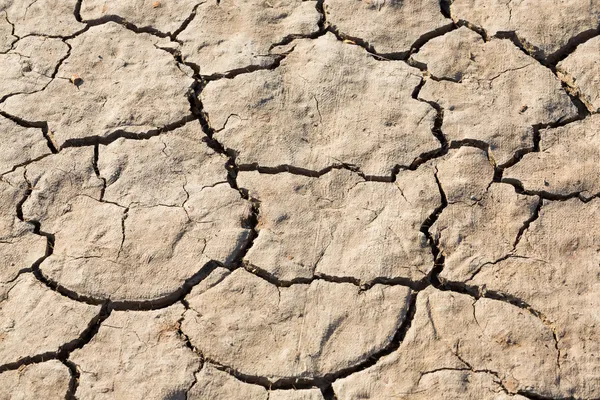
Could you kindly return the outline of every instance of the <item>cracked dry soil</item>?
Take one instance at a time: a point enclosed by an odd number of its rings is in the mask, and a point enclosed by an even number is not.
[[[407,1],[365,0],[0,0],[0,399],[280,400],[489,399],[600,399],[600,2],[593,0],[429,0]]]

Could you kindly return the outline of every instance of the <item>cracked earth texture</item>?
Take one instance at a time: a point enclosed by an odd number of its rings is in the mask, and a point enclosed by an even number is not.
[[[259,400],[600,399],[600,2],[595,0],[352,0],[0,0],[0,387],[0,399]]]

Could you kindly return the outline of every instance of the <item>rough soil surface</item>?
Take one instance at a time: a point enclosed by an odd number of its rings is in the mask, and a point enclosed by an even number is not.
[[[560,56],[571,47],[578,44],[581,40],[597,33],[600,19],[600,3],[586,0],[502,0],[495,1],[478,0],[451,0],[450,14],[456,22],[463,21],[484,30],[488,36],[508,34],[513,35],[523,44],[526,49],[534,55],[554,59]]]
[[[413,1],[398,1],[372,0],[348,2],[341,0],[325,0],[324,5],[325,15],[332,28],[342,35],[350,40],[355,40],[367,43],[372,50],[380,54],[399,55],[407,55],[411,49],[439,31],[448,30],[452,25],[451,20],[445,17],[440,11],[440,3],[435,0]]]
[[[364,291],[350,283],[339,283],[316,280],[310,283],[293,285],[281,288],[243,269],[238,269],[225,278],[220,284],[204,291],[193,289],[189,296],[189,309],[184,316],[182,330],[188,333],[190,341],[208,360],[215,360],[246,375],[265,376],[271,380],[291,378],[303,378],[326,375],[367,360],[383,347],[389,346],[395,331],[406,318],[411,292],[409,288],[399,285],[390,286],[378,284]],[[331,308],[326,305],[338,303],[337,307]],[[296,351],[295,355],[290,358],[290,351]],[[224,312],[229,318],[222,318]]]
[[[144,311],[115,311],[105,320],[92,340],[84,347],[72,353],[71,358],[81,371],[79,379],[78,397],[98,399],[151,399],[180,398],[194,383],[194,372],[200,367],[200,356],[186,346],[179,329],[180,319],[186,308],[180,303],[160,310]]]
[[[317,2],[309,0],[275,0],[271,1],[251,0],[223,0],[218,2],[212,1],[204,1],[196,8],[196,16],[177,37],[181,44],[181,53],[183,60],[195,66],[203,76],[214,77],[233,74],[245,70],[269,67],[281,58],[276,46],[289,42],[294,37],[310,36],[319,32],[318,24],[321,16],[316,8]]]
[[[600,138],[600,2],[579,0],[323,1],[161,0],[0,0],[0,303],[0,399],[279,400],[575,400],[600,398]]]
[[[55,360],[36,364],[26,365],[17,370],[8,371],[0,375],[0,397],[4,399],[17,400],[24,400],[28,398],[55,400],[61,400],[65,398],[68,393],[71,377],[68,368],[59,361]]]
[[[433,267],[433,257],[425,235],[420,229],[423,221],[434,212],[441,201],[432,168],[424,167],[414,171],[401,171],[393,183],[367,181],[355,173],[344,169],[334,170],[318,178],[287,174],[267,175],[256,172],[239,172],[237,181],[260,206],[257,225],[258,235],[244,259],[251,267],[264,271],[278,280],[290,282],[322,276],[335,277],[358,281],[363,284],[404,278],[408,281],[419,281],[426,278]],[[306,226],[314,226],[308,231]]]
[[[78,6],[78,0],[64,0],[60,1],[48,0],[2,0],[0,3],[0,10],[4,15],[4,19],[8,21],[12,28],[14,37],[21,38],[33,35],[60,37],[65,37],[75,35],[85,29],[86,25],[78,21],[76,13]]]
[[[305,39],[294,42],[294,50],[283,60],[278,68],[259,71],[213,82],[202,91],[200,99],[215,131],[213,137],[237,154],[236,161],[241,166],[253,165],[272,168],[285,165],[309,170],[320,171],[334,165],[348,164],[355,166],[367,175],[389,175],[394,167],[411,165],[420,155],[439,148],[440,144],[431,131],[436,117],[435,109],[426,103],[410,97],[422,78],[419,70],[402,63],[379,62],[358,46],[343,44],[331,32],[313,40]]]
[[[581,99],[591,112],[596,112],[600,111],[600,37],[595,37],[577,47],[575,51],[557,65],[557,72],[565,82],[576,90],[580,92]]]
[[[424,85],[419,94],[420,99],[437,104],[444,112],[442,130],[451,144],[463,142],[474,142],[489,145],[490,155],[498,166],[503,166],[513,161],[517,153],[534,149],[535,126],[559,122],[577,117],[577,109],[561,86],[561,82],[551,71],[523,52],[508,39],[493,39],[486,42],[481,36],[463,26],[457,30],[436,38],[425,44],[412,58],[415,62],[428,67],[431,77]]]

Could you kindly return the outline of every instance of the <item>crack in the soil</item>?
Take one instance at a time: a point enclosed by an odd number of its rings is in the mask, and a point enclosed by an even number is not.
[[[97,142],[94,146],[93,165],[93,169],[97,179],[99,179],[102,183],[102,185],[99,197],[99,201],[102,202],[104,201],[104,197],[106,190],[107,186],[107,182],[105,178],[101,175],[98,164],[99,160],[99,145]]]
[[[420,92],[426,81],[426,76],[424,76],[418,86],[413,91],[412,98],[420,102],[426,103],[436,111],[436,117],[434,121],[434,124],[431,130],[434,137],[440,142],[440,148],[422,154],[414,161],[408,169],[415,170],[421,165],[434,159],[446,155],[450,147],[450,146],[448,141],[442,130],[444,117],[444,109],[437,103],[433,101],[428,101],[419,97]],[[422,73],[426,74],[428,70],[424,69]]]
[[[58,360],[62,362],[66,362],[73,351],[80,349],[91,341],[98,331],[102,322],[110,316],[111,310],[108,306],[108,303],[103,303],[99,312],[96,316],[92,318],[88,325],[81,333],[79,337],[61,345],[56,351],[51,351],[35,355],[22,358],[17,361],[0,365],[0,373],[12,370],[17,370],[22,367],[27,365],[36,364],[51,360]],[[70,385],[69,392],[77,388]],[[67,365],[71,371],[71,367]]]
[[[288,52],[280,54],[276,54],[267,56],[265,57],[272,57],[272,61],[265,64],[254,64],[230,70],[226,72],[222,73],[216,73],[209,75],[201,75],[203,81],[208,82],[223,79],[233,79],[237,76],[263,70],[273,70],[279,67],[281,63],[293,49]]]
[[[315,3],[315,7],[319,16],[319,20],[317,24],[318,29],[316,31],[306,34],[292,34],[286,35],[283,39],[278,42],[271,44],[269,51],[270,51],[277,47],[287,45],[296,40],[303,39],[315,39],[319,37],[324,35],[327,31],[326,24],[326,15],[324,11],[324,0],[317,0]]]
[[[408,62],[409,57],[413,54],[418,52],[426,43],[435,38],[457,29],[459,27],[454,23],[450,21],[447,25],[426,33],[413,42],[409,49],[405,51],[389,53],[380,53],[367,41],[359,37],[349,35],[341,31],[333,24],[329,23],[325,30],[334,34],[338,40],[356,45],[363,48],[365,50],[377,60],[382,61],[399,61]]]
[[[356,286],[361,292],[366,291],[378,284],[389,286],[404,286],[416,291],[420,291],[426,288],[429,284],[429,276],[417,281],[402,277],[377,277],[365,282],[352,276],[334,276],[316,272],[312,277],[300,277],[289,280],[281,280],[271,273],[246,261],[242,261],[242,266],[245,270],[267,282],[279,288],[286,287],[290,287],[294,285],[308,285],[317,281],[322,281],[332,283],[347,283]],[[232,271],[239,267],[229,269]]]
[[[334,390],[332,385],[330,384],[325,386],[320,387],[321,395],[322,395],[324,400],[337,400],[337,397]]]
[[[515,393],[517,394],[531,400],[581,400],[581,398],[577,397],[570,396],[568,397],[554,397],[544,396],[534,392],[530,390],[519,390]],[[592,399],[589,400],[600,400],[600,399],[596,398]]]
[[[457,343],[457,348],[454,354],[459,360],[462,363],[468,368],[466,369],[474,373],[481,373],[488,374],[493,376],[493,381],[500,386],[501,390],[506,394],[510,394],[510,392],[504,385],[504,383],[500,376],[500,374],[496,371],[488,369],[477,369],[475,368],[459,354],[460,348],[460,339]],[[456,369],[459,370],[461,369]]]
[[[599,110],[591,104],[590,99],[587,98],[577,83],[575,78],[567,71],[556,66],[556,74],[561,80],[562,87],[570,97],[572,101],[577,107],[579,115],[589,115],[598,112]]]
[[[126,239],[126,221],[128,217],[130,208],[129,207],[125,207],[121,218],[121,234],[122,236],[120,245],[117,253],[116,260],[118,260],[123,249]]]
[[[121,16],[113,14],[109,14],[98,18],[79,21],[85,23],[87,28],[103,25],[111,22],[116,23],[137,34],[148,34],[163,39],[168,39],[173,42],[180,43],[176,40],[176,36],[192,21],[186,19],[180,27],[173,32],[163,32],[150,25],[144,26],[138,26]],[[203,3],[200,3],[194,7],[192,14],[195,16],[196,7]]]
[[[185,399],[188,400],[189,393],[192,389],[198,382],[197,375],[202,369],[205,365],[203,356],[198,350],[195,346],[193,346],[188,336],[182,329],[182,324],[184,320],[184,315],[186,311],[190,309],[187,301],[182,297],[181,302],[185,310],[180,317],[177,322],[177,334],[186,347],[193,353],[199,357],[198,368],[194,371],[193,376],[193,381],[185,391]]]
[[[436,166],[434,175],[441,199],[441,203],[427,218],[422,224],[420,230],[425,236],[429,245],[430,246],[434,262],[434,266],[432,269],[428,278],[430,284],[438,289],[441,284],[439,278],[439,274],[443,271],[445,257],[439,246],[437,239],[431,234],[430,229],[437,220],[443,211],[448,205],[448,200],[437,174],[438,172]]]
[[[529,229],[530,225],[538,219],[543,205],[543,199],[539,198],[537,203],[534,208],[533,212],[530,218],[525,221],[519,230],[514,242],[513,241],[513,245],[512,252],[516,251],[518,245],[524,233]]]
[[[18,125],[22,127],[29,128],[36,128],[41,130],[42,134],[46,141],[49,149],[52,153],[58,153],[58,150],[54,142],[53,136],[51,131],[49,131],[47,122],[43,121],[27,121],[18,117],[9,114],[3,111],[0,111],[0,115],[12,121]]]
[[[160,127],[143,132],[138,133],[130,132],[126,130],[118,129],[105,136],[97,136],[97,135],[80,138],[73,138],[65,140],[63,144],[60,148],[61,150],[66,148],[75,147],[95,146],[98,144],[103,145],[107,145],[117,140],[122,138],[134,140],[145,140],[177,129],[182,127],[188,123],[197,120],[193,115],[187,115],[180,119]]]
[[[590,196],[585,196],[582,191],[578,191],[565,194],[559,194],[545,191],[529,190],[525,190],[522,182],[514,178],[501,178],[500,182],[508,184],[514,187],[516,193],[531,196],[537,196],[545,200],[552,201],[567,201],[573,199],[577,199],[583,203],[587,203],[600,197],[600,192],[593,194]]]
[[[14,46],[19,40],[20,38],[16,35],[15,34],[15,26],[10,20],[8,16],[8,14],[6,10],[3,11],[4,18],[6,21],[11,27],[11,31],[10,36],[11,36],[16,39],[11,42],[8,50],[1,52],[0,53],[1,54],[5,54],[13,50]]]
[[[598,27],[586,30],[570,38],[566,44],[553,53],[545,56],[544,55],[542,50],[529,42],[524,38],[520,37],[515,31],[507,31],[497,32],[494,37],[510,39],[518,47],[542,64],[552,69],[555,68],[558,63],[566,58],[575,51],[578,46],[599,35],[600,35],[600,24]]]
[[[581,94],[577,89],[571,86],[569,82],[558,73],[557,68],[557,63],[564,59],[574,51],[578,45],[600,34],[599,30],[595,35],[583,38],[567,52],[562,56],[556,59],[546,59],[534,51],[531,50],[531,45],[529,45],[521,39],[513,32],[504,32],[496,34],[495,37],[509,40],[526,55],[536,60],[541,65],[549,69],[552,73],[561,83],[561,85],[577,109],[578,113],[579,119],[583,119],[590,114],[590,110],[588,108],[584,99],[582,99]]]
[[[3,172],[0,172],[0,179],[4,176],[14,172],[20,168],[24,168],[31,164],[35,163],[53,154],[53,153],[50,152],[23,162],[12,166],[10,169]]]
[[[249,164],[238,164],[237,169],[240,172],[258,172],[262,174],[273,175],[284,173],[288,173],[294,175],[304,176],[314,178],[319,178],[335,170],[346,170],[356,174],[366,181],[377,182],[394,182],[400,167],[397,166],[391,169],[389,175],[368,175],[362,172],[357,166],[340,162],[328,166],[320,170],[312,170],[300,167],[289,165],[281,165],[270,167],[261,166],[257,163]],[[228,150],[230,153],[235,151]],[[409,169],[407,166],[403,169]]]
[[[62,359],[60,360],[63,365],[68,368],[71,377],[65,398],[65,400],[77,400],[76,393],[79,383],[80,373],[78,369],[77,365],[67,358],[68,359]]]
[[[180,33],[184,31],[195,18],[197,14],[197,10],[201,5],[206,3],[206,1],[202,1],[202,2],[197,3],[193,8],[190,14],[181,24],[176,30],[169,34],[171,40],[177,42],[178,42],[177,37]]]
[[[557,355],[556,365],[558,370],[560,370],[560,352],[558,335],[552,321],[548,318],[540,311],[535,309],[524,300],[513,295],[488,289],[484,286],[471,285],[461,282],[444,280],[437,289],[444,291],[448,291],[467,295],[476,300],[483,298],[495,300],[510,304],[527,312],[536,318],[553,332],[554,345]]]
[[[83,21],[81,15],[81,9],[83,0],[77,0],[75,5],[74,8],[73,13],[76,20],[77,21],[81,23],[83,23]]]

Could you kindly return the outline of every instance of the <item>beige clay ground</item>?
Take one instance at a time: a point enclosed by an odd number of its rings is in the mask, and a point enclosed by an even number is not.
[[[318,0],[0,0],[0,400],[52,399],[185,400],[259,400],[600,399],[600,107],[600,2],[593,0]]]

